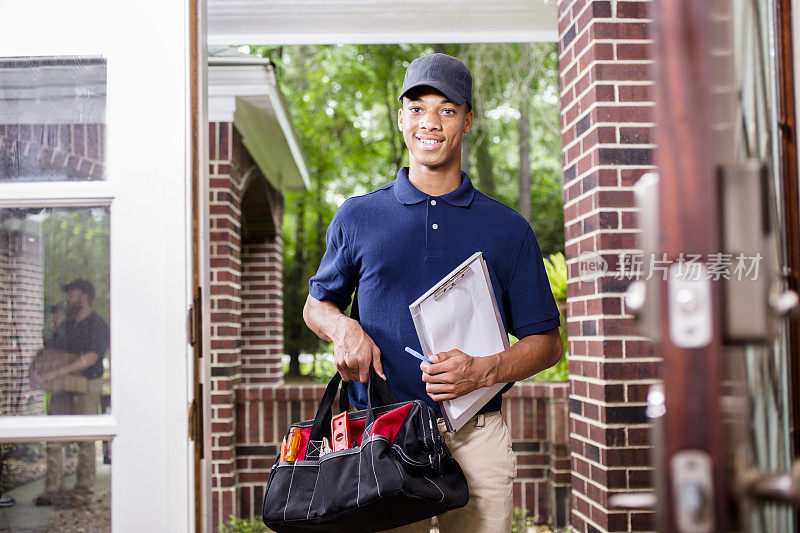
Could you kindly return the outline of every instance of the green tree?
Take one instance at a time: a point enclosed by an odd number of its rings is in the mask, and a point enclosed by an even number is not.
[[[109,213],[107,208],[58,208],[44,210],[30,217],[41,220],[44,249],[44,296],[45,306],[58,304],[64,301],[63,285],[77,278],[86,279],[94,285],[95,297],[92,308],[109,323],[110,313],[110,232]],[[46,334],[51,335],[50,323],[46,321]]]

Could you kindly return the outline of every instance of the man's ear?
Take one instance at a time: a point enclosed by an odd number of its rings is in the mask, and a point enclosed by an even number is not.
[[[403,127],[403,118],[402,109],[401,107],[398,111],[398,126],[401,131],[402,131]]]
[[[474,115],[473,111],[469,110],[466,116],[464,126],[464,133],[468,133],[471,129],[473,125]]]

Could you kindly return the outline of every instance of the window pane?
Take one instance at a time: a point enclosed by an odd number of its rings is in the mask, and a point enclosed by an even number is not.
[[[106,61],[100,58],[48,57],[30,57],[26,58],[0,58],[0,181],[72,181],[105,179],[105,118],[106,96]]]
[[[66,442],[8,443],[0,445],[0,524],[0,532],[75,532],[98,533],[111,531],[110,521],[111,475],[109,442],[81,441]]]
[[[105,207],[90,208],[46,208],[0,209],[0,415],[95,414],[110,412],[109,364],[109,209]]]

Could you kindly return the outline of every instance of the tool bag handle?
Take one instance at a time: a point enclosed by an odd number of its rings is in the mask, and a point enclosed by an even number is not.
[[[313,441],[320,441],[330,427],[332,415],[331,410],[341,378],[340,374],[336,372],[328,384],[317,411],[309,438]],[[369,427],[374,420],[372,401],[373,397],[382,405],[393,403],[397,402],[390,391],[386,382],[378,376],[370,365],[369,381],[367,385],[368,397],[367,415],[365,428]],[[344,382],[340,394],[339,405],[342,412],[349,408],[349,402]]]

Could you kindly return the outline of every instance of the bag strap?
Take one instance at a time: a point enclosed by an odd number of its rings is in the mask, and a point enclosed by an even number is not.
[[[312,427],[309,439],[319,441],[326,435],[326,430],[330,427],[332,415],[331,410],[341,378],[340,374],[336,372],[328,384],[319,405]],[[388,384],[375,373],[370,365],[370,373],[367,387],[368,407],[367,405],[366,427],[369,427],[374,420],[373,405],[373,398],[382,405],[393,403],[397,401],[388,388]],[[346,389],[343,384],[339,400],[340,412],[346,411],[349,406]]]
[[[349,411],[350,404],[348,394],[347,386],[347,382],[342,381],[342,382],[339,394],[339,413]]]
[[[375,389],[377,396],[378,406],[387,405],[395,403],[398,401],[392,393],[388,386],[388,383],[376,374],[375,376]],[[348,383],[343,381],[339,395],[339,412],[344,412],[349,410],[350,404],[348,394]]]
[[[319,405],[310,434],[309,439],[319,441],[324,436],[323,429],[330,426],[332,416],[331,409],[341,378],[337,371],[328,384]]]

